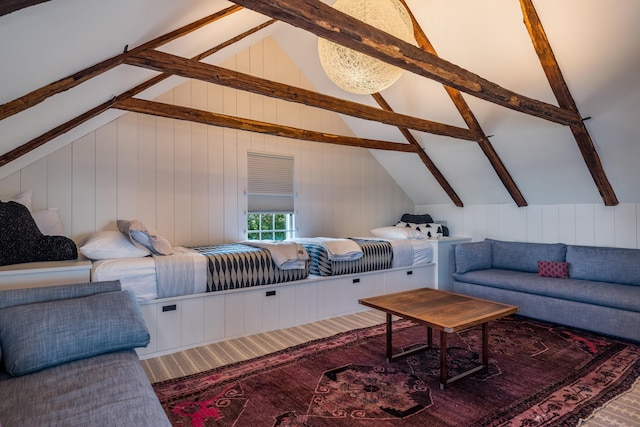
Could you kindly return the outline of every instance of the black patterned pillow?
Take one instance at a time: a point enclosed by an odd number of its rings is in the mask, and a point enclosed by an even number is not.
[[[52,261],[77,259],[77,248],[73,241],[63,236],[45,236],[40,231],[27,207],[17,202],[0,202],[0,240],[0,265],[5,265],[41,261]]]
[[[432,218],[429,214],[423,214],[419,215],[406,213],[402,215],[401,220],[402,222],[418,224],[432,223],[434,222]]]

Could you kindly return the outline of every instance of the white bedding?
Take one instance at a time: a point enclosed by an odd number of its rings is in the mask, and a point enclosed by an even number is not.
[[[139,302],[152,300],[157,298],[157,287],[155,262],[151,256],[138,258],[126,258],[102,260],[93,262],[91,274],[91,281],[99,281],[120,280],[123,289],[129,290],[135,294]]]
[[[312,238],[298,238],[288,239],[290,241],[302,244],[308,243],[321,245],[327,253],[328,259],[334,261],[350,261],[362,258],[363,252],[360,246],[351,239],[343,238],[314,237]]]
[[[429,240],[423,239],[418,240],[408,240],[413,248],[413,265],[419,265],[428,263],[433,262],[433,245]]]
[[[375,237],[367,236],[369,237],[360,237],[360,239],[379,240],[390,242],[393,250],[393,268],[425,264],[433,261],[433,247],[428,239],[385,238]]]
[[[139,302],[149,301],[158,298],[158,281],[155,262],[153,256],[138,258],[128,258],[101,260],[93,263],[91,277],[91,281],[114,280],[120,280],[123,289],[127,289],[135,294]],[[384,239],[369,236],[362,239],[388,240],[392,245],[394,253],[393,267],[399,267],[424,264],[433,261],[433,248],[428,239]],[[202,257],[202,261],[207,260],[204,256],[182,247],[174,247],[176,253],[184,255],[188,252],[191,257]],[[206,262],[199,263],[197,259],[192,259],[191,268],[201,268],[195,266],[202,265],[204,270],[199,273],[194,271],[195,276],[199,277],[202,272],[206,277]],[[166,261],[173,261],[166,259],[174,255],[161,257]],[[166,269],[162,269],[165,275],[169,274]]]

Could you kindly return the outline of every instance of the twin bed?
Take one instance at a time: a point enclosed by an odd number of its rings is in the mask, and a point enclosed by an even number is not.
[[[123,258],[115,258],[93,261],[91,281],[120,280],[123,288],[132,291],[140,302],[185,295],[253,287],[302,280],[311,276],[332,276],[427,264],[433,260],[433,248],[428,239],[363,237],[350,239],[316,238],[296,238],[285,242],[272,243],[261,241],[246,241],[238,243],[188,248],[184,247],[173,247],[173,254]]]

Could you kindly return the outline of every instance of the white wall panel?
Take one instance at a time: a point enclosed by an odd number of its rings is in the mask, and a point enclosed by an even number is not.
[[[116,120],[104,126],[96,131],[96,154],[95,158],[96,194],[96,227],[99,229],[109,228],[115,230],[114,218],[135,219],[132,217],[123,217],[118,215],[118,195],[119,191],[118,178],[118,154],[119,150],[118,135],[119,121]],[[124,160],[125,163],[121,169],[122,171],[126,170],[128,161]]]
[[[559,241],[559,205],[544,205],[542,209],[543,219],[543,230],[542,241],[546,243],[554,243]]]
[[[576,210],[575,205],[560,205],[558,209],[558,222],[559,226],[558,235],[558,241],[568,244],[576,244],[576,235],[575,224]]]
[[[527,241],[542,241],[542,232],[543,228],[542,217],[542,205],[535,205],[526,207],[527,215]]]
[[[72,145],[70,144],[56,151],[47,157],[47,193],[48,207],[53,207],[58,208],[58,212],[64,227],[65,232],[68,236],[72,236],[72,192],[68,190],[72,187]]]
[[[576,207],[576,217],[575,221],[576,235],[576,244],[580,245],[591,246],[595,245],[595,230],[594,209],[594,205],[588,204],[578,204]]]
[[[449,205],[416,205],[415,213],[437,213],[438,218],[447,221],[451,234],[472,236],[473,241],[480,241],[487,237],[513,241],[544,242],[558,242],[589,246],[604,246],[630,248],[640,248],[640,204],[623,204],[613,207],[607,207],[600,204],[552,205],[535,205],[521,208],[510,205],[475,205],[459,208]],[[496,227],[490,224],[500,224],[499,236],[492,231]],[[486,220],[487,229],[477,226]]]
[[[138,161],[137,156],[138,128],[137,121],[138,115],[132,114],[126,114],[117,119],[118,128],[117,151],[118,158],[117,169],[118,186],[117,193],[117,214],[118,218],[127,219],[134,219],[138,217],[137,204],[137,175]]]
[[[33,193],[32,198],[32,208],[34,211],[46,208],[47,198],[46,187],[47,165],[46,159],[42,159],[24,168],[21,172],[21,186],[27,189],[31,189]]]
[[[637,209],[635,204],[620,204],[614,211],[614,238],[616,247],[636,248],[638,246],[637,235]]]
[[[96,225],[96,202],[95,159],[95,132],[83,137],[73,143],[72,163],[71,166],[73,171],[71,192],[73,196],[72,201],[72,226],[70,235],[81,238],[94,231],[99,229]]]
[[[594,213],[595,225],[594,229],[595,241],[595,246],[615,246],[615,214],[614,216],[615,209],[601,205],[594,205]]]
[[[138,115],[138,124],[139,128],[137,150],[138,148],[137,186],[137,207],[139,218],[143,222],[150,227],[157,228],[157,192],[156,167],[157,169],[156,120],[154,117],[145,115]]]

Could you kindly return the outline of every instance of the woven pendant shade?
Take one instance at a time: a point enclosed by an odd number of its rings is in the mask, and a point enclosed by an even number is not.
[[[335,84],[346,91],[358,94],[370,94],[378,92],[390,86],[399,78],[403,70],[372,57],[323,39],[319,37],[318,44],[319,57],[324,71]],[[397,0],[339,0],[332,6],[336,9],[379,29],[410,43],[415,43],[411,19],[403,5]]]

